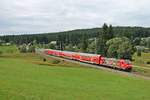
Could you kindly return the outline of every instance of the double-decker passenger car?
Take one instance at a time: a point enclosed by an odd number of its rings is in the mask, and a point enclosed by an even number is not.
[[[107,58],[97,54],[81,53],[75,52],[65,51],[55,50],[49,49],[45,49],[44,51],[46,54],[56,56],[65,58],[73,60],[77,60],[77,61],[89,63],[93,64],[102,65],[108,66],[114,68],[126,70],[130,70],[132,69],[132,65],[129,60],[121,59]]]

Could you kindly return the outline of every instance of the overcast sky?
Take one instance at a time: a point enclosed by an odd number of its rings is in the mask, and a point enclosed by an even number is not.
[[[144,26],[149,27],[150,25],[150,0],[0,0],[0,34],[17,34],[30,33],[51,32],[55,32],[69,30],[75,29],[90,28],[97,27],[101,27],[104,22],[111,24],[114,26]]]

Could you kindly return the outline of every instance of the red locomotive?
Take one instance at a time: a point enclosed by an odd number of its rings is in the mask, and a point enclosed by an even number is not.
[[[130,71],[132,69],[132,65],[130,61],[129,60],[121,59],[107,58],[100,55],[95,54],[81,53],[75,52],[65,51],[55,50],[49,49],[45,49],[45,51],[44,51],[46,54],[56,56],[65,58],[75,60],[82,62],[84,62],[94,64],[108,66],[114,68],[125,70]]]

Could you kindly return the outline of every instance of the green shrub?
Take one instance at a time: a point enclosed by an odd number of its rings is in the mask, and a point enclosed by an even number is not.
[[[54,61],[51,63],[56,64],[60,63],[60,60],[52,60]]]

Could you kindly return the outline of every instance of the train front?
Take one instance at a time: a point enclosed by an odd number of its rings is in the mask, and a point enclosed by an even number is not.
[[[119,61],[120,66],[125,70],[127,71],[131,71],[132,70],[132,66],[131,61],[122,59]]]
[[[132,70],[132,66],[131,61],[123,59],[122,59],[108,58],[104,57],[104,65],[106,65],[110,67],[119,69],[123,70],[130,71]]]

